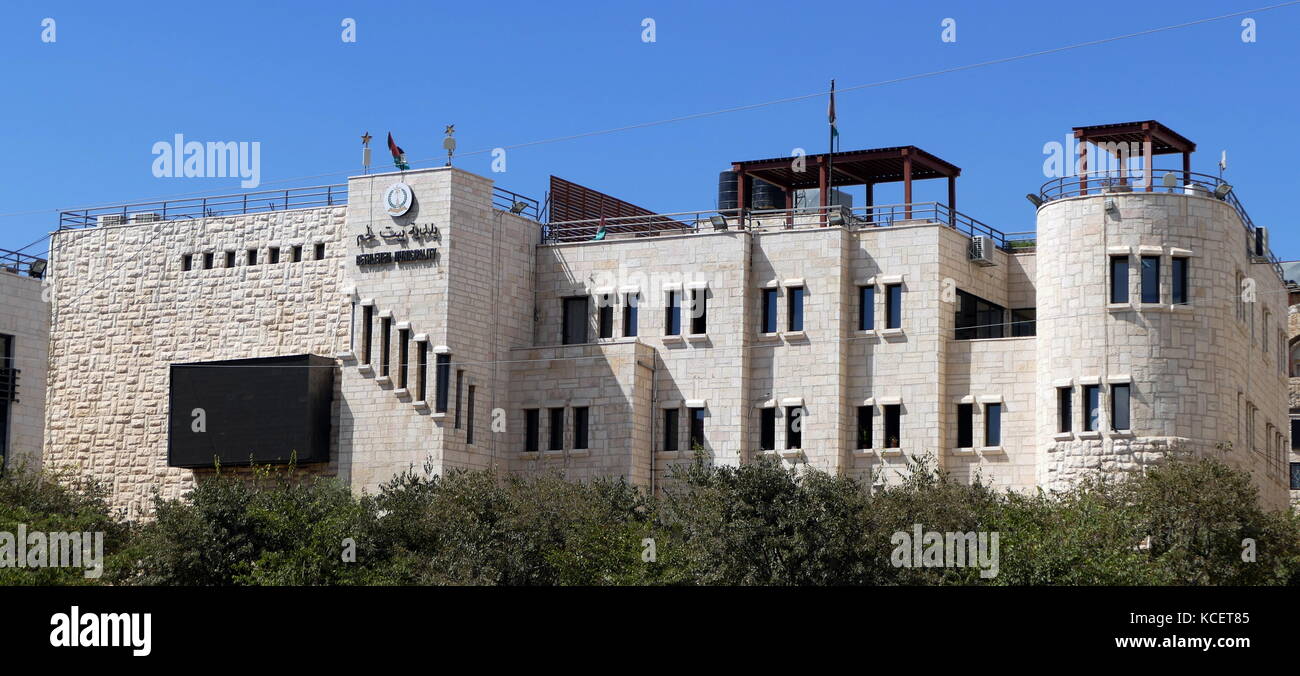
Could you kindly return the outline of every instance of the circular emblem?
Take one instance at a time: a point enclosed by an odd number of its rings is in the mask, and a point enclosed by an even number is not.
[[[383,200],[386,211],[390,216],[397,217],[404,215],[411,207],[413,200],[413,194],[411,188],[405,183],[399,182],[389,186],[383,194]]]

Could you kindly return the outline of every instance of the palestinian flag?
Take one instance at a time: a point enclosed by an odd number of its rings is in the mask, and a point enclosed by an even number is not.
[[[394,142],[391,132],[389,132],[387,138],[388,147],[393,156],[394,164],[399,170],[409,170],[404,151]]]
[[[830,127],[832,141],[838,141],[839,134],[836,123],[835,96],[835,82],[833,78],[831,82],[829,106],[828,107],[828,119]]]
[[[602,215],[596,235],[592,239],[592,241],[597,241],[604,240],[607,234],[605,217]]]

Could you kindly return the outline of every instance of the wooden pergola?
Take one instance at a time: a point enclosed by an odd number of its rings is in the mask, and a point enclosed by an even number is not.
[[[1113,148],[1119,144],[1141,143],[1144,170],[1144,187],[1149,193],[1153,188],[1152,178],[1154,168],[1152,164],[1152,156],[1181,153],[1184,182],[1190,181],[1190,155],[1197,148],[1195,143],[1155,120],[1144,121],[1073,127],[1075,138],[1082,148],[1079,160],[1079,173],[1081,177],[1081,188],[1086,192],[1088,170],[1086,144],[1107,144]]]
[[[752,177],[784,189],[787,209],[793,208],[794,190],[818,188],[820,207],[830,207],[830,191],[839,186],[866,185],[866,206],[873,206],[873,187],[879,183],[903,182],[906,217],[911,218],[912,181],[939,178],[948,178],[948,207],[956,209],[956,178],[962,173],[960,168],[914,146],[848,151],[806,156],[802,158],[782,157],[732,163],[732,170],[737,172],[738,194],[737,206],[742,210],[748,207],[744,186],[746,177]],[[800,165],[795,159],[804,160]]]

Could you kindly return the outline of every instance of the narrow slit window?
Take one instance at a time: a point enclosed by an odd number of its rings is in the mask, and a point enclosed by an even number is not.
[[[444,353],[436,355],[435,364],[435,412],[446,413],[448,407],[450,383],[451,355]]]
[[[776,417],[775,414],[777,410],[773,407],[769,407],[760,409],[760,450],[775,450]]]
[[[203,269],[212,269],[215,263],[214,256],[214,252],[207,252],[203,254]]]
[[[525,452],[537,452],[539,449],[540,437],[540,413],[539,409],[525,409]]]
[[[896,329],[901,328],[901,320],[902,288],[901,284],[891,284],[886,287],[887,294],[886,299],[887,328],[892,329]]]
[[[294,245],[292,248],[292,262],[298,263],[302,261],[303,249],[302,245]]]
[[[874,330],[875,286],[864,286],[859,288],[859,330]]]
[[[873,421],[874,407],[870,406],[859,406],[857,409],[857,434],[856,449],[868,449],[872,448],[873,436]]]
[[[1072,387],[1061,387],[1057,389],[1058,413],[1058,433],[1067,433],[1072,432],[1072,423],[1073,419],[1072,406]]]
[[[969,448],[973,446],[973,414],[974,408],[973,404],[967,403],[958,404],[957,419],[957,448]]]
[[[464,369],[456,369],[455,400],[455,412],[454,429],[461,429],[462,405],[462,394],[464,382]]]
[[[573,409],[574,421],[574,426],[573,449],[587,449],[589,444],[588,438],[589,434],[589,411],[588,407],[576,407]]]
[[[1130,384],[1114,384],[1111,389],[1111,416],[1112,430],[1119,431],[1131,429],[1130,412]]]
[[[663,439],[663,451],[675,451],[679,450],[679,409],[670,408],[664,410]]]
[[[226,251],[225,254],[225,268],[232,268],[236,266],[236,253],[233,251]]]
[[[634,337],[638,335],[638,316],[639,294],[635,293],[628,293],[625,297],[625,303],[623,309],[623,335],[626,337]]]
[[[795,332],[804,330],[804,295],[805,289],[802,287],[792,287],[787,289],[787,331]]]
[[[190,271],[192,267],[192,254],[184,254],[181,258],[181,271]]]
[[[323,243],[316,243],[314,249],[315,247],[315,260],[322,260],[325,258],[326,250],[326,245]]]
[[[253,265],[257,265],[258,262],[257,249],[248,249],[246,252],[246,264],[251,266]]]
[[[381,352],[380,357],[380,376],[389,376],[390,359],[391,351],[391,326],[392,322],[391,317],[381,317],[381,323],[380,348]]]
[[[802,449],[802,429],[804,422],[803,418],[804,416],[802,406],[788,406],[785,411],[786,417],[786,449]]]
[[[901,448],[901,404],[884,405],[885,429],[885,448]]]
[[[1001,445],[1002,441],[1002,403],[989,403],[984,405],[984,445],[988,447],[996,447]]]
[[[689,433],[690,449],[695,450],[705,448],[706,441],[705,434],[705,408],[689,408],[690,416],[690,426]]]
[[[407,379],[409,355],[409,337],[410,333],[409,329],[399,329],[398,334],[399,347],[398,345],[399,363],[397,377],[397,387],[403,389],[407,388]]]
[[[363,306],[362,348],[362,364],[371,364],[373,329],[373,322],[374,306]]]
[[[417,349],[417,401],[427,401],[427,363],[428,345],[427,341],[419,341]]]
[[[1189,303],[1188,288],[1188,279],[1189,259],[1185,257],[1177,257],[1172,259],[1171,263],[1172,287],[1172,303],[1181,305]]]
[[[764,289],[762,297],[762,320],[761,333],[777,333],[777,295],[778,293],[776,289]]]
[[[269,247],[268,252],[268,263],[275,264],[279,262],[280,251],[280,247]]]
[[[1099,430],[1101,413],[1100,406],[1100,386],[1093,384],[1083,386],[1083,402],[1085,407],[1084,416],[1084,423],[1083,430],[1090,432]]]
[[[665,335],[681,335],[681,291],[668,291],[665,310]]]
[[[602,339],[613,338],[613,297],[607,293],[599,297],[600,305],[598,311],[598,337]]]
[[[467,392],[466,441],[467,445],[474,445],[475,420],[476,386],[470,385]]]
[[[1142,256],[1140,260],[1141,270],[1141,302],[1151,304],[1160,302],[1160,258],[1156,256]]]
[[[1113,304],[1129,303],[1129,261],[1127,256],[1116,256],[1110,258],[1110,293],[1109,302]]]
[[[563,450],[564,424],[564,408],[551,408],[549,411],[549,433],[548,450],[555,451]]]
[[[690,289],[691,300],[690,307],[691,329],[691,334],[703,334],[707,333],[707,289]]]

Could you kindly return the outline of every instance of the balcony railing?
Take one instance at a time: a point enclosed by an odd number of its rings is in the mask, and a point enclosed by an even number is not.
[[[46,266],[46,260],[40,257],[9,250],[0,249],[0,273],[23,274],[39,279],[44,277]]]
[[[1127,171],[1091,172],[1085,174],[1055,178],[1045,183],[1040,189],[1038,197],[1044,203],[1077,196],[1134,193],[1160,193],[1207,197],[1222,200],[1236,211],[1246,231],[1252,255],[1256,234],[1256,227],[1237,196],[1233,187],[1218,176],[1175,169],[1157,169],[1152,170],[1149,182],[1129,176]],[[1274,268],[1279,277],[1285,279],[1279,258],[1270,250],[1263,253],[1262,257]]]
[[[969,236],[989,236],[1001,250],[1011,250],[1009,241],[1003,232],[939,202],[915,203],[862,206],[850,208],[836,206],[765,210],[738,209],[666,213],[641,216],[581,220],[549,223],[542,225],[542,242],[551,244],[707,232],[733,229],[758,232],[785,229],[803,229],[832,226],[858,229],[899,225],[932,223],[945,225]]]
[[[197,219],[296,209],[343,206],[348,204],[347,184],[338,184],[224,195],[84,208],[64,211],[59,213],[59,230],[137,224],[186,219]],[[513,211],[536,220],[539,213],[538,200],[493,186],[493,206],[506,211]]]

